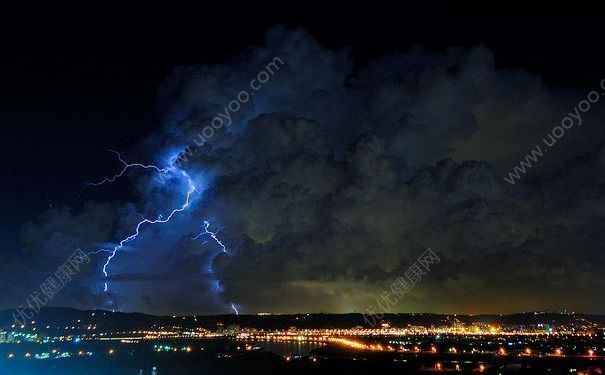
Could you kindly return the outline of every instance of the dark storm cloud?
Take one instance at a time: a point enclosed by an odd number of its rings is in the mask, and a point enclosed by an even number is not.
[[[154,230],[138,241],[130,257],[125,253],[112,278],[129,309],[141,309],[222,312],[226,302],[235,302],[246,311],[358,311],[366,309],[429,246],[443,259],[397,308],[403,311],[429,310],[471,312],[568,307],[589,311],[603,311],[603,305],[580,295],[604,289],[598,265],[603,262],[603,191],[603,131],[597,128],[603,112],[597,104],[578,128],[521,183],[511,186],[501,177],[584,95],[544,86],[538,77],[525,72],[496,69],[492,53],[483,46],[432,53],[419,48],[387,56],[355,72],[348,52],[323,49],[304,31],[276,29],[269,32],[264,45],[249,49],[227,64],[216,66],[178,67],[158,90],[158,108],[166,117],[166,132],[148,137],[143,146],[156,156],[185,146],[276,56],[286,63],[230,120],[182,166],[192,175],[202,174],[210,186],[194,210],[162,229]],[[71,232],[72,214],[57,212],[25,229],[25,239],[47,253],[65,244],[83,247],[78,238],[94,243],[106,240],[129,226],[115,222],[114,212],[98,212],[91,206],[79,214],[99,224]],[[217,256],[215,249],[190,239],[204,219],[209,217],[222,228],[220,235],[230,254]],[[142,179],[138,186],[148,211],[166,206],[165,196],[150,188],[149,179]],[[212,276],[204,267],[212,260]]]

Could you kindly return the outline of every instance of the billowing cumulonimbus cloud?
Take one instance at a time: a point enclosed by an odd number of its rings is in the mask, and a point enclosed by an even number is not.
[[[491,52],[483,46],[468,49],[452,48],[438,54],[418,48],[386,56],[356,71],[347,51],[328,51],[302,30],[271,29],[263,45],[251,48],[224,65],[178,67],[159,88],[157,108],[166,117],[165,132],[148,136],[141,146],[158,161],[189,146],[195,151],[179,166],[203,183],[205,191],[188,212],[161,228],[150,229],[115,260],[110,277],[126,310],[221,312],[233,301],[245,311],[364,311],[429,246],[443,259],[395,309],[399,311],[439,311],[478,312],[567,307],[601,312],[605,305],[581,292],[602,290],[598,266],[603,260],[602,202],[603,132],[596,126],[603,115],[597,103],[585,119],[585,124],[569,132],[558,147],[513,187],[501,178],[572,108],[582,94],[546,86],[537,76],[518,70],[497,69]],[[70,247],[76,237],[85,242],[110,241],[133,225],[130,219],[117,220],[116,212],[99,212],[100,223],[71,233],[74,225],[67,222],[87,213],[54,212],[24,230],[25,240],[51,252],[63,231]],[[121,218],[135,206],[147,214],[177,204],[182,195],[146,176],[134,177],[141,200],[121,209]],[[277,57],[284,63],[236,112],[226,109],[261,71]],[[205,219],[211,219],[229,253],[216,252],[216,243],[191,240]],[[192,140],[220,113],[228,115],[201,146]],[[93,288],[94,269],[85,278],[92,296],[102,294]]]

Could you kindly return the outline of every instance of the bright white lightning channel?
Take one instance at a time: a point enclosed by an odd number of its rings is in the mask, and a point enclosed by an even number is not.
[[[179,207],[172,210],[168,216],[164,218],[160,214],[156,220],[144,218],[136,225],[134,233],[123,239],[111,250],[105,249],[90,252],[86,255],[96,254],[102,252],[107,252],[110,254],[107,258],[102,268],[102,273],[106,279],[108,276],[107,269],[118,250],[122,249],[126,244],[138,237],[141,227],[145,224],[160,224],[168,222],[174,215],[187,209],[191,203],[191,195],[197,191],[195,186],[190,176],[184,171],[175,167],[161,168],[154,165],[146,165],[138,163],[129,163],[125,162],[117,151],[109,150],[117,155],[124,168],[117,174],[110,178],[106,178],[99,182],[95,183],[86,183],[85,186],[99,186],[104,184],[113,182],[122,176],[130,168],[134,168],[153,169],[161,173],[172,173],[177,172],[186,179],[188,186],[185,202]],[[104,292],[108,291],[108,283],[104,280]]]

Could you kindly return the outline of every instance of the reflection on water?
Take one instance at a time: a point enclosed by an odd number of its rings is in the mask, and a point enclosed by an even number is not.
[[[260,346],[267,351],[280,355],[304,355],[308,354],[312,350],[324,346],[325,344],[316,342],[310,343],[311,342],[289,341],[282,342],[268,341],[257,341],[252,344]]]

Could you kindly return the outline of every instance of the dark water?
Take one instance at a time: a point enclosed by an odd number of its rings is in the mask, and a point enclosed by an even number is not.
[[[144,375],[151,375],[152,366],[157,368],[156,375],[205,374],[221,375],[242,374],[258,375],[279,374],[328,374],[332,375],[381,374],[425,374],[434,372],[436,362],[440,363],[445,371],[452,371],[459,367],[459,374],[476,374],[479,364],[486,364],[485,374],[527,373],[536,374],[569,374],[571,369],[605,369],[605,360],[555,358],[551,357],[525,358],[515,356],[501,357],[490,355],[453,354],[447,353],[437,355],[429,354],[375,352],[358,352],[332,346],[317,348],[320,344],[289,342],[255,342],[266,350],[245,351],[245,343],[222,339],[203,340],[178,340],[159,342],[146,342],[135,344],[124,344],[109,342],[89,342],[42,345],[37,344],[17,345],[0,344],[0,375],[105,375],[138,375],[142,369]],[[54,349],[75,353],[82,349],[94,353],[90,356],[77,356],[40,360],[23,358],[26,351],[34,353]],[[175,351],[153,351],[153,345],[170,345],[179,349]],[[504,366],[516,363],[524,366],[523,371],[507,370]],[[15,353],[15,358],[8,359],[6,353]],[[182,347],[190,347],[191,351],[181,351]],[[288,354],[293,356],[288,360],[283,356]],[[115,350],[112,354],[108,352],[109,347]],[[312,350],[312,355],[307,355]]]
[[[252,344],[260,346],[265,350],[282,356],[291,355],[307,355],[314,349],[320,348],[324,344],[293,341],[287,342],[256,341]]]
[[[13,345],[0,345],[0,375],[61,374],[69,375],[76,374],[109,374],[114,375],[129,374],[138,375],[141,369],[145,375],[151,374],[152,367],[157,367],[157,375],[176,374],[252,374],[281,373],[285,355],[306,355],[312,350],[322,345],[297,342],[255,342],[250,344],[261,346],[263,350],[243,351],[244,343],[222,339],[210,339],[208,340],[181,340],[127,344],[104,342],[88,342],[41,345],[37,344]],[[34,359],[33,354],[52,351],[54,349],[63,352],[70,352],[72,357],[66,358]],[[154,352],[154,345],[168,345],[178,348],[178,352]],[[191,352],[184,352],[179,349],[187,346],[191,348]],[[94,354],[78,356],[79,351],[90,352]],[[28,352],[33,353],[29,359],[23,356]],[[8,360],[8,353],[14,353],[15,357]],[[114,349],[113,354],[109,355],[109,349]]]
[[[51,360],[25,361],[21,360],[9,362],[3,361],[0,365],[0,374],[21,375],[36,375],[40,374],[57,375],[98,375],[104,374],[119,375],[125,374],[137,375],[141,369],[145,375],[151,374],[152,367],[157,367],[157,375],[178,374],[250,374],[277,373],[281,372],[277,368],[280,363],[278,358],[271,357],[266,354],[260,354],[252,356],[226,360],[220,360],[210,355],[202,355],[198,354],[191,355],[178,354],[174,355],[137,355],[107,359],[108,358],[91,358],[81,359],[75,358]]]

